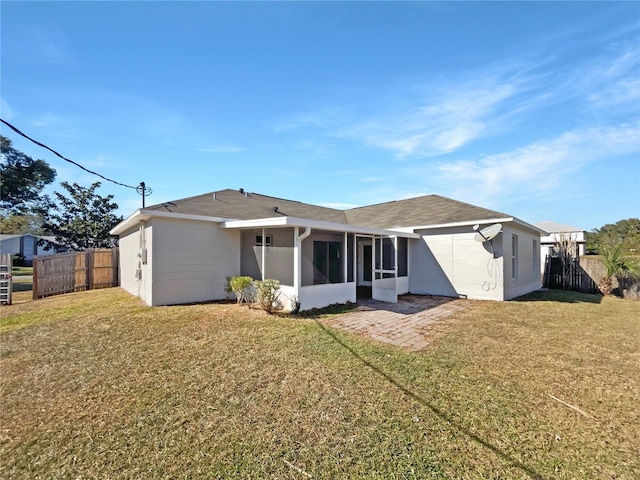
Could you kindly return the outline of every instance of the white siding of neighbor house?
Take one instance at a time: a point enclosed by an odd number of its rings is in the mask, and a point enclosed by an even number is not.
[[[510,223],[504,225],[502,235],[503,239],[504,259],[505,268],[504,269],[504,299],[509,300],[523,295],[541,288],[542,282],[539,264],[538,251],[534,256],[533,249],[533,240],[537,240],[539,245],[540,237],[539,233],[526,229],[522,228],[515,224]],[[512,235],[517,235],[518,239],[518,254],[517,258],[518,266],[517,277],[513,279],[512,262]]]
[[[148,245],[153,271],[153,293],[151,305],[167,305],[224,299],[228,295],[225,291],[226,278],[240,273],[240,231],[221,229],[218,224],[212,222],[162,218],[152,218],[149,222],[153,232],[152,247]]]
[[[0,243],[0,253],[4,254],[23,255],[27,265],[31,265],[34,256],[42,256],[51,255],[56,253],[56,248],[46,249],[47,244],[39,245],[38,243],[40,239],[47,240],[49,237],[42,237],[29,234],[25,234],[23,235],[12,235],[2,239]]]
[[[540,240],[540,266],[541,272],[544,272],[546,257],[549,255],[553,255],[555,246],[560,242],[567,239],[577,244],[577,256],[583,256],[586,252],[586,240],[584,231],[571,231],[569,232],[555,232],[548,235],[543,235]]]
[[[20,238],[21,237],[17,236],[9,238],[3,239],[0,244],[0,254],[20,254]]]

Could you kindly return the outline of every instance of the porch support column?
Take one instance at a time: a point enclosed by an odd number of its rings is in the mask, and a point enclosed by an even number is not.
[[[297,225],[294,229],[294,265],[293,280],[294,294],[299,301],[299,294],[301,274],[300,268],[301,262],[299,234],[299,228]]]
[[[261,280],[264,281],[265,279],[265,247],[266,241],[265,230],[263,227],[262,232],[262,237],[261,258],[261,276],[262,276]]]
[[[348,236],[347,232],[344,232],[343,241],[344,246],[343,257],[343,268],[342,266],[343,274],[343,283],[347,283],[348,279]]]
[[[395,236],[390,238],[392,238],[392,239],[394,250],[394,277],[395,289],[396,297],[398,294],[398,238],[399,237]]]
[[[358,242],[358,237],[356,233],[354,233],[353,236],[353,280],[356,284],[357,286],[358,282],[358,257],[359,253]]]

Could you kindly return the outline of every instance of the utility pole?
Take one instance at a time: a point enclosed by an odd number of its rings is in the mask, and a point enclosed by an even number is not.
[[[152,189],[148,187],[146,187],[145,182],[140,182],[139,186],[136,189],[137,193],[139,193],[142,197],[142,208],[145,208],[145,197],[151,194],[152,193]]]

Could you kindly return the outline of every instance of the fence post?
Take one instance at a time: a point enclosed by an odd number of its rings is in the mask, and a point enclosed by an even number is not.
[[[38,256],[34,256],[32,262],[32,268],[33,266],[32,275],[32,299],[36,301],[39,297],[38,292],[38,266],[39,260]]]
[[[93,249],[86,251],[86,257],[85,261],[87,270],[87,276],[86,280],[87,284],[87,290],[92,290],[94,282],[93,261],[93,257],[94,253]]]
[[[119,286],[119,247],[113,247],[112,250],[112,286]]]

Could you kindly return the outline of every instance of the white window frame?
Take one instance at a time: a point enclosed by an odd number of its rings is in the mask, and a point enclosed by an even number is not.
[[[273,246],[272,245],[272,235],[264,235],[264,237],[266,240],[266,242],[264,246],[269,247]],[[262,242],[263,235],[257,235],[256,234],[255,245],[258,246],[263,246],[263,240]]]

